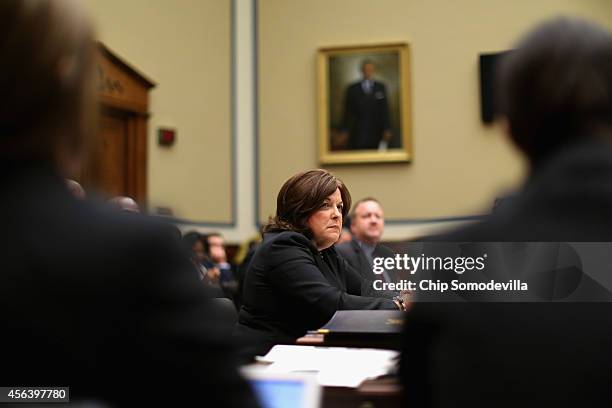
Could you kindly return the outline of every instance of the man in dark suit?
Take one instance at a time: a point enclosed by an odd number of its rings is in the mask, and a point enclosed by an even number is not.
[[[363,60],[361,67],[363,79],[348,86],[345,96],[343,117],[340,131],[346,141],[348,149],[355,150],[384,148],[390,141],[392,136],[391,131],[388,100],[385,85],[380,82],[374,80],[375,64],[370,60]]]
[[[350,228],[353,239],[351,241],[336,245],[336,249],[341,256],[347,261],[350,266],[360,274],[362,278],[372,281],[381,279],[386,282],[393,282],[395,278],[394,271],[385,270],[382,274],[375,274],[373,271],[373,259],[379,257],[394,257],[395,255],[390,249],[380,243],[384,229],[384,213],[379,201],[372,197],[367,197],[356,202],[351,211],[349,216],[351,220]]]
[[[579,241],[612,241],[612,68],[612,36],[607,30],[584,21],[573,19],[557,19],[544,24],[527,35],[502,65],[499,78],[500,114],[504,117],[509,137],[530,161],[530,173],[524,188],[509,204],[478,224],[436,239],[453,242],[520,241],[566,242]],[[408,317],[401,371],[407,402],[414,407],[488,406],[505,407],[541,405],[563,407],[611,405],[612,361],[612,303],[593,301],[585,303],[416,303]]]
[[[4,62],[0,68],[0,87],[4,95],[0,102],[0,211],[4,216],[0,238],[0,317],[3,351],[0,383],[6,386],[69,386],[71,402],[92,401],[107,406],[255,406],[250,389],[237,373],[226,339],[219,335],[212,308],[171,226],[158,224],[146,217],[126,216],[107,206],[76,199],[69,191],[64,180],[82,159],[89,134],[95,129],[95,71],[93,34],[88,20],[76,3],[59,0],[28,2],[21,0],[0,1],[0,57]]]

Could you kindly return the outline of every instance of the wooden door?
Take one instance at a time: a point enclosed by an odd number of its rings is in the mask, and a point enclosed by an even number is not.
[[[128,196],[134,198],[142,207],[146,206],[147,123],[148,119],[149,90],[155,85],[100,42],[97,56],[99,80],[99,96],[102,107],[98,134],[93,144],[90,159],[84,166],[82,180],[86,190],[94,190],[107,197],[118,196]]]
[[[116,111],[105,110],[100,119],[99,131],[94,144],[89,167],[87,184],[105,195],[112,196],[129,196],[130,193],[127,188],[127,179],[128,175],[127,171],[128,165],[127,145],[129,136],[127,132],[128,125],[126,115]]]

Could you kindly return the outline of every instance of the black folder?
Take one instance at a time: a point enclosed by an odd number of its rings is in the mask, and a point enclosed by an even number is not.
[[[324,345],[331,345],[355,347],[390,348],[395,348],[399,346],[400,338],[404,321],[405,312],[398,311],[376,310],[347,310],[336,312],[330,321],[317,331],[318,334],[324,335]]]

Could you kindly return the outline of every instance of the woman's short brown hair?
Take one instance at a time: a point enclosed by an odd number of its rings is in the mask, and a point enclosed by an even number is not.
[[[326,170],[316,169],[298,173],[284,183],[278,194],[276,215],[272,217],[264,228],[264,232],[289,230],[305,233],[309,232],[307,221],[311,215],[320,209],[326,198],[339,189],[343,204],[342,215],[344,219],[348,215],[351,203],[351,197],[347,187],[342,181]]]

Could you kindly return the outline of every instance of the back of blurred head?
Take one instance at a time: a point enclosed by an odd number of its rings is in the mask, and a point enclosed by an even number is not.
[[[559,18],[542,24],[523,38],[519,43],[516,50],[510,53],[502,63],[498,77],[500,93],[498,104],[500,114],[507,119],[508,131],[513,141],[529,158],[532,164],[536,164],[558,149],[583,138],[612,134],[612,35],[607,30],[592,23],[574,18]]]
[[[92,27],[81,6],[74,0],[2,0],[0,5],[0,87],[3,93],[0,103],[0,160],[4,162],[46,162],[64,175],[73,173],[85,148],[88,137],[95,130],[96,96],[94,69],[94,39]]]

